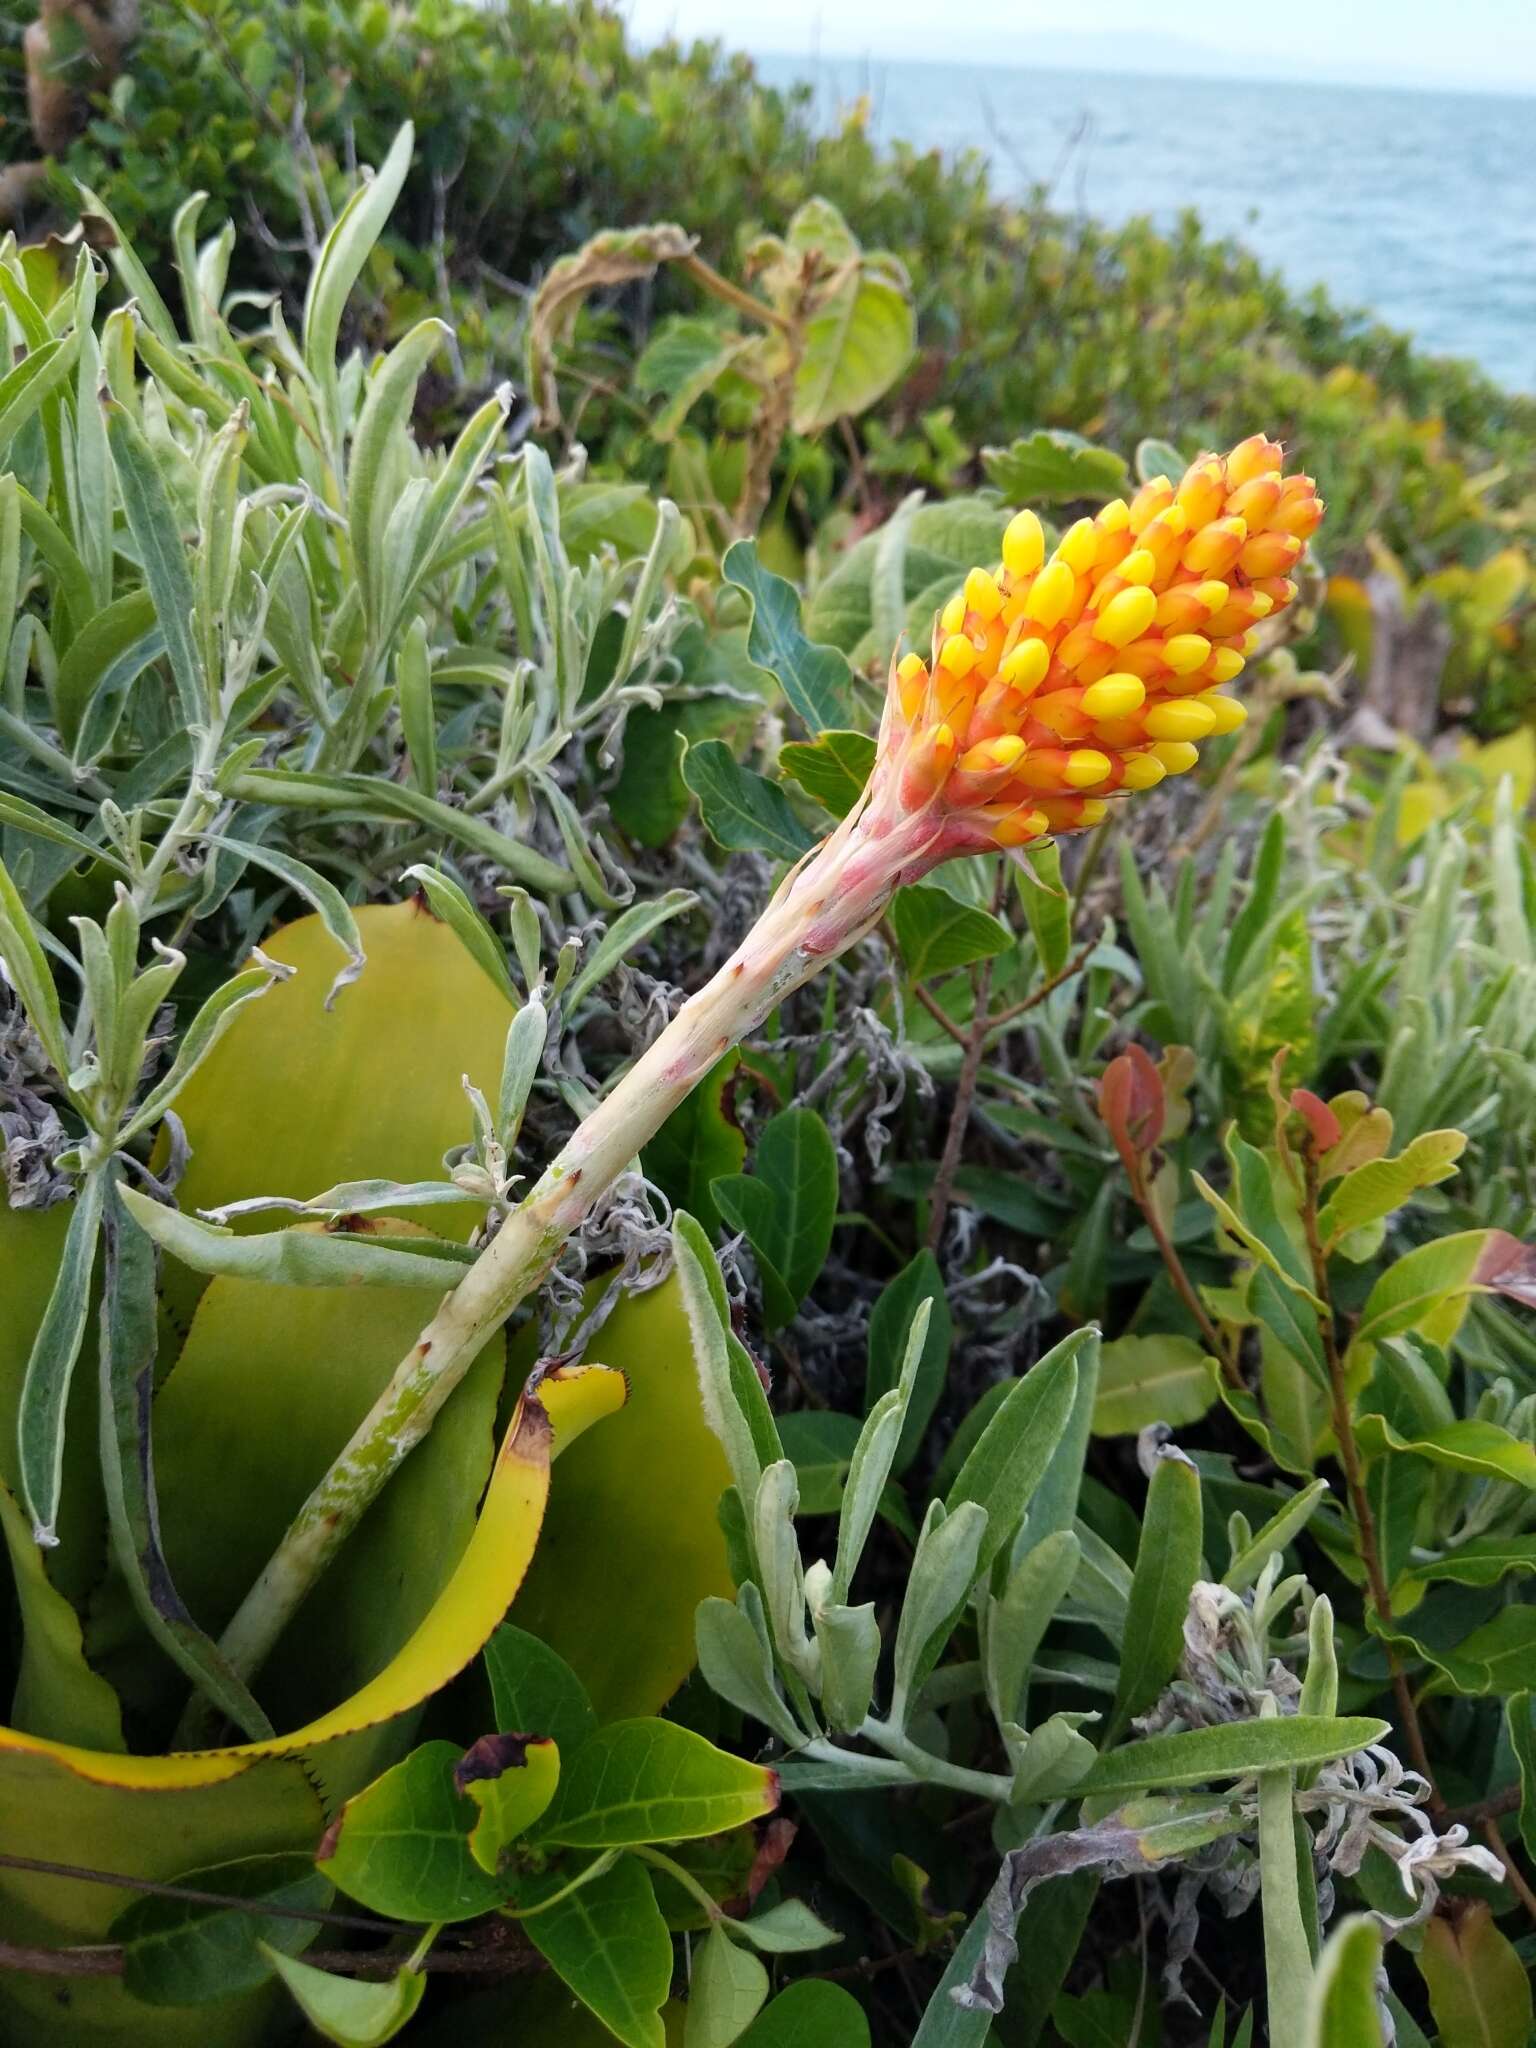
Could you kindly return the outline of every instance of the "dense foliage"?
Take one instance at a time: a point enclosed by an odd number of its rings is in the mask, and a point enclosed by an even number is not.
[[[8,1559],[0,1683],[0,2033],[24,2043],[623,2042],[631,2048],[1077,2048],[1086,2043],[1528,2048],[1536,1808],[1536,1180],[1536,870],[1525,552],[1532,406],[1280,288],[1238,250],[996,207],[979,167],[875,152],[856,120],[832,138],[717,51],[639,53],[591,6],[152,5],[139,44],[53,180],[62,228],[81,178],[86,234],[0,247],[11,369],[0,385],[0,1529]],[[1000,602],[1025,502],[1066,551],[1170,498],[1186,458],[1259,427],[1290,439],[1330,507],[1286,604],[1254,605],[1263,563],[1206,606],[1249,667],[1189,649],[1250,715],[1174,740],[1129,803],[1064,800],[1022,848],[939,865],[819,947],[780,932],[807,854],[863,801],[892,653],[971,630],[961,587]]]

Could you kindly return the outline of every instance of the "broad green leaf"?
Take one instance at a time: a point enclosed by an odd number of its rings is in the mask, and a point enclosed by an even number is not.
[[[1411,1454],[1442,1466],[1536,1489],[1536,1448],[1494,1423],[1474,1420],[1456,1421],[1405,1438],[1383,1417],[1369,1413],[1359,1418],[1356,1435],[1366,1455]]]
[[[833,729],[821,732],[813,742],[789,741],[780,750],[778,766],[832,815],[844,818],[861,797],[875,762],[875,742],[864,732]]]
[[[663,1124],[640,1156],[646,1173],[660,1187],[673,1206],[691,1213],[712,1238],[720,1229],[720,1219],[710,1190],[713,1180],[738,1172],[746,1155],[746,1137],[724,1108],[726,1093],[739,1067],[739,1052],[732,1050],[716,1063]]]
[[[672,1941],[644,1865],[625,1855],[593,1879],[525,1918],[521,1926],[564,1983],[627,2048],[665,2048],[666,2033],[659,2014],[670,1989],[673,1962]]]
[[[730,2048],[750,2024],[768,1996],[769,1984],[767,1969],[753,1952],[734,1943],[721,1925],[716,1922],[694,1953],[683,2039],[684,2048]]]
[[[1164,439],[1149,437],[1139,442],[1135,451],[1134,469],[1137,482],[1145,483],[1161,477],[1176,484],[1187,466],[1186,460],[1172,443]]]
[[[1055,1454],[1071,1417],[1077,1384],[1077,1355],[1086,1345],[1097,1345],[1097,1333],[1088,1329],[1066,1338],[1017,1381],[991,1418],[949,1490],[944,1504],[952,1514],[963,1502],[974,1501],[986,1511],[988,1524],[977,1568],[984,1570],[1013,1536],[1034,1491]]]
[[[1299,1715],[1264,1721],[1256,1720],[1145,1738],[1102,1755],[1076,1790],[1080,1797],[1114,1797],[1151,1788],[1167,1788],[1243,1778],[1268,1769],[1299,1769],[1330,1761],[1385,1739],[1390,1724],[1371,1717],[1316,1718]]]
[[[546,1735],[559,1745],[562,1757],[569,1760],[596,1728],[597,1720],[581,1682],[565,1661],[547,1643],[508,1622],[499,1628],[486,1645],[483,1654],[498,1727],[501,1732]]]
[[[1435,1667],[1436,1676],[1428,1682],[1434,1691],[1453,1691],[1467,1695],[1508,1695],[1536,1688],[1536,1607],[1518,1604],[1500,1608],[1490,1619],[1448,1648],[1412,1633],[1415,1619],[1411,1615],[1395,1625],[1390,1639],[1411,1649]]]
[[[1111,1725],[1111,1738],[1153,1703],[1178,1666],[1191,1591],[1201,1574],[1202,1503],[1199,1473],[1182,1453],[1163,1451],[1158,1458],[1149,1485],[1125,1625],[1120,1677]]]
[[[915,884],[898,890],[892,901],[889,914],[904,965],[914,981],[923,981],[1002,954],[1014,943],[1013,935],[1003,921],[976,907],[960,904],[944,889],[928,884]]]
[[[752,1174],[729,1175],[712,1182],[711,1193],[729,1228],[746,1232],[759,1263],[767,1328],[772,1331],[789,1322],[819,1275],[830,1246],[838,1199],[837,1154],[826,1125],[817,1113],[806,1108],[781,1111],[764,1127],[755,1150]]]
[[[1415,1561],[1412,1568],[1412,1580],[1425,1583],[1450,1582],[1483,1587],[1495,1584],[1507,1574],[1536,1572],[1536,1536],[1507,1535],[1471,1538],[1439,1558],[1426,1562]]]
[[[682,772],[686,785],[699,801],[701,818],[713,838],[727,851],[763,851],[783,860],[796,860],[817,842],[792,810],[781,786],[740,764],[724,741],[710,739],[690,744],[683,757]]]
[[[940,1269],[932,1253],[926,1249],[918,1253],[883,1290],[870,1313],[865,1386],[865,1411],[872,1410],[881,1397],[899,1384],[917,1307],[925,1301],[929,1304],[929,1316],[913,1376],[892,1470],[900,1474],[913,1462],[944,1387],[949,1364],[953,1327]]]
[[[382,2048],[408,2024],[422,2001],[427,1981],[425,1974],[402,1966],[390,1980],[374,1981],[341,1976],[317,1969],[264,1943],[262,1950],[316,2032],[339,2048]]]
[[[1318,1962],[1310,1988],[1306,2037],[1301,2048],[1385,2048],[1377,1992],[1377,1976],[1381,1961],[1382,1937],[1376,1923],[1364,1914],[1347,1917],[1333,1929]]]
[[[756,1818],[774,1808],[778,1795],[774,1773],[723,1752],[690,1730],[660,1720],[638,1719],[603,1726],[584,1744],[563,1774],[554,1801],[534,1832],[538,1841],[598,1849],[680,1840],[713,1834]]]
[[[793,1981],[770,2002],[741,2040],[741,2048],[870,2048],[869,2021],[855,1998],[840,1986],[821,1979],[810,1978]]]
[[[754,338],[705,318],[675,317],[659,324],[631,372],[635,389],[647,397],[665,396],[667,402],[651,423],[651,437],[664,444],[674,439],[693,406],[715,385],[741,353],[750,346]]]
[[[308,1855],[301,1851],[246,1858],[179,1873],[176,1882],[191,1889],[225,1895],[233,1902],[226,1906],[151,1894],[138,1897],[114,1920],[109,1936],[123,1949],[123,1980],[132,1996],[154,2006],[188,2006],[216,2002],[265,1982],[272,1972],[262,1944],[289,1954],[301,1953],[321,1932],[318,1922],[261,1911],[262,1906],[325,1911],[331,1904],[334,1888]]]
[[[1439,1183],[1454,1174],[1467,1142],[1464,1133],[1454,1129],[1423,1132],[1397,1157],[1379,1159],[1356,1168],[1339,1181],[1319,1217],[1319,1228],[1325,1247],[1331,1249],[1352,1232],[1388,1216],[1423,1188]]]
[[[761,1952],[771,1954],[803,1953],[836,1944],[844,1937],[820,1920],[803,1899],[787,1898],[748,1919],[731,1919],[728,1924],[736,1937],[749,1942]]]
[[[1363,1308],[1351,1347],[1351,1362],[1387,1338],[1410,1331],[1441,1345],[1449,1344],[1461,1325],[1470,1291],[1479,1285],[1479,1270],[1498,1233],[1472,1229],[1432,1240],[1397,1259],[1374,1283]]]
[[[1460,1906],[1454,1919],[1435,1916],[1425,1923],[1417,1958],[1442,2048],[1528,2048],[1533,2026],[1533,2001],[1530,1981],[1518,1951],[1495,1924],[1490,1906],[1484,1901],[1467,1901]]]
[[[483,1871],[496,1876],[513,1844],[540,1818],[553,1796],[558,1779],[561,1757],[556,1743],[547,1737],[504,1733],[482,1737],[468,1749],[453,1771],[454,1786],[481,1810],[468,1841],[470,1854]]]
[[[1197,1342],[1170,1332],[1124,1337],[1103,1345],[1100,1354],[1100,1384],[1092,1422],[1094,1436],[1131,1435],[1157,1421],[1179,1429],[1200,1420],[1218,1400],[1219,1365]]]
[[[851,674],[847,660],[837,648],[811,642],[801,629],[799,596],[793,584],[762,566],[755,542],[739,539],[728,548],[721,564],[725,580],[747,594],[751,607],[747,650],[753,663],[773,677],[813,738],[829,729],[848,730]]]
[[[702,1598],[733,1592],[717,1510],[732,1471],[707,1418],[696,1330],[687,1314],[681,1271],[658,1287],[623,1298],[591,1340],[589,1355],[624,1374],[630,1393],[625,1409],[610,1420],[618,1435],[605,1445],[594,1430],[561,1463],[561,1482],[552,1493],[536,1557],[511,1618],[555,1649],[578,1676],[601,1720],[658,1711],[694,1665],[694,1614]],[[594,1528],[623,1527],[624,1570],[616,1573],[614,1549],[592,1539]],[[519,1370],[535,1363],[532,1348],[516,1352]]]
[[[1014,868],[1015,881],[1034,940],[1041,971],[1047,978],[1060,972],[1072,955],[1073,900],[1062,879],[1060,847],[1055,840],[1045,840],[1023,850],[1023,857]]]
[[[505,1884],[482,1868],[471,1852],[469,1839],[480,1818],[480,1809],[456,1787],[456,1770],[463,1752],[450,1741],[427,1742],[348,1801],[322,1840],[316,1865],[337,1888],[373,1911],[394,1918],[422,1922],[466,1920],[494,1908],[508,1896]]]
[[[1125,487],[1129,474],[1125,460],[1110,450],[1098,447],[1078,434],[1062,430],[1041,429],[1016,439],[1006,448],[983,448],[982,461],[988,478],[1012,505],[1110,499]]]
[[[318,917],[303,918],[265,939],[266,954],[296,971],[258,1003],[242,1008],[177,1099],[193,1154],[177,1195],[186,1214],[258,1196],[281,1195],[302,1201],[343,1181],[376,1177],[406,1184],[442,1178],[442,1154],[469,1138],[472,1125],[460,1078],[465,1075],[493,1101],[513,1006],[495,990],[452,930],[417,900],[360,907],[355,914],[369,967],[329,1011],[323,1004],[336,967],[335,944]],[[437,1217],[443,1235],[467,1235],[481,1214],[468,1202]]]
[[[803,329],[801,358],[795,377],[793,424],[797,433],[817,434],[841,418],[867,411],[895,382],[911,358],[916,334],[909,282],[899,266],[889,260],[878,266],[875,258],[850,262]]]

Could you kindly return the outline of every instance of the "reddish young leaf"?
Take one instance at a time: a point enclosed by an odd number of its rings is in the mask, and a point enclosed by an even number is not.
[[[1314,1154],[1319,1157],[1341,1141],[1343,1133],[1337,1117],[1331,1108],[1309,1089],[1299,1088],[1291,1092],[1290,1109],[1304,1120],[1309,1130]]]
[[[1162,1077],[1144,1049],[1134,1044],[1107,1065],[1098,1092],[1098,1110],[1133,1181],[1139,1177],[1141,1160],[1155,1147],[1164,1127],[1165,1101]]]

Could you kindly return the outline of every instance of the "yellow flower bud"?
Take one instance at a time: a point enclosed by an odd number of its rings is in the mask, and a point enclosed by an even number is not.
[[[1212,650],[1210,641],[1198,633],[1185,633],[1170,637],[1164,644],[1163,653],[1168,666],[1178,675],[1189,674],[1202,667],[1209,658]]]
[[[1064,779],[1069,787],[1076,789],[1090,788],[1104,781],[1112,772],[1112,763],[1106,755],[1094,749],[1075,749],[1069,754],[1063,770]]]
[[[1027,617],[1046,627],[1057,625],[1064,617],[1076,596],[1076,577],[1068,564],[1058,559],[1041,568],[1027,596],[1025,611]]]
[[[939,654],[939,664],[957,679],[966,677],[975,666],[977,658],[976,648],[964,634],[954,633],[944,641]]]
[[[1022,510],[1011,519],[1004,533],[1002,547],[1004,565],[1010,575],[1016,577],[1031,575],[1040,568],[1044,555],[1044,533],[1039,519],[1032,511]]]
[[[1003,596],[991,574],[978,566],[968,573],[963,592],[965,607],[989,623],[999,615],[1003,606]]]
[[[1058,545],[1053,559],[1063,561],[1077,574],[1086,574],[1093,568],[1099,541],[1099,535],[1093,520],[1085,518],[1076,522],[1063,536]]]
[[[1118,566],[1117,572],[1127,585],[1145,585],[1151,582],[1157,570],[1157,559],[1150,549],[1138,548],[1126,556]]]
[[[1000,820],[993,828],[993,838],[998,845],[1005,848],[1021,845],[1042,836],[1048,830],[1048,820],[1043,812],[1031,808],[1017,810]]]
[[[1083,801],[1078,818],[1079,825],[1083,827],[1095,826],[1102,822],[1108,812],[1109,805],[1103,799],[1089,798]]]
[[[1213,683],[1219,685],[1231,681],[1242,672],[1245,665],[1244,657],[1231,648],[1223,648],[1215,651],[1205,671]]]
[[[1026,753],[1026,743],[1019,735],[1006,734],[997,737],[983,740],[967,749],[958,762],[959,771],[969,774],[983,774],[1009,768]]]
[[[1151,750],[1151,755],[1159,761],[1168,775],[1176,775],[1188,772],[1197,765],[1199,758],[1198,750],[1193,744],[1183,741],[1170,740],[1156,742]]]
[[[922,708],[930,675],[927,666],[917,654],[909,653],[897,666],[896,675],[899,703],[903,719],[909,724],[917,718]]]
[[[1249,716],[1247,706],[1239,700],[1213,693],[1193,701],[1208,709],[1214,716],[1215,722],[1211,728],[1212,736],[1223,736],[1239,729],[1246,723]]]
[[[1157,601],[1155,594],[1146,587],[1133,587],[1122,591],[1110,601],[1098,618],[1094,627],[1095,637],[1113,647],[1123,648],[1142,634],[1151,626],[1156,611]]]
[[[1125,674],[1112,674],[1086,688],[1081,699],[1081,710],[1091,719],[1122,719],[1139,709],[1146,697],[1145,685],[1139,678]]]
[[[1168,771],[1163,763],[1154,752],[1130,756],[1124,763],[1122,786],[1129,791],[1138,792],[1156,787],[1165,777]]]
[[[1194,741],[1208,736],[1214,728],[1215,719],[1208,706],[1196,697],[1159,704],[1148,713],[1145,720],[1145,729],[1149,737],[1156,741]]]
[[[999,669],[999,678],[1021,694],[1027,694],[1037,688],[1049,669],[1051,660],[1050,650],[1042,640],[1030,638],[1019,642],[1003,661]]]
[[[951,597],[944,606],[940,614],[940,624],[942,632],[948,635],[958,634],[963,627],[966,610],[966,601],[964,593],[960,592]]]

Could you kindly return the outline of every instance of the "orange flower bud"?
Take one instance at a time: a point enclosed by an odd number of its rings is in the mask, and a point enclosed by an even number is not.
[[[1278,472],[1272,472],[1254,479],[1232,492],[1225,507],[1229,514],[1243,517],[1251,534],[1264,529],[1281,498],[1282,482]]]
[[[1224,465],[1229,486],[1234,490],[1267,472],[1279,469],[1284,458],[1281,445],[1260,434],[1255,434],[1237,445],[1228,456]]]
[[[1176,502],[1184,513],[1192,529],[1200,527],[1219,517],[1223,510],[1227,487],[1224,469],[1220,460],[1213,456],[1201,458],[1187,470],[1176,492]]]
[[[1181,555],[1182,566],[1203,576],[1221,577],[1234,566],[1247,539],[1247,526],[1240,517],[1210,522],[1191,536]]]
[[[1160,476],[1145,483],[1132,499],[1129,509],[1129,526],[1133,534],[1141,534],[1152,519],[1174,502],[1174,487],[1168,477]]]
[[[1238,558],[1243,573],[1253,579],[1285,574],[1299,558],[1304,543],[1294,535],[1275,531],[1268,531],[1257,534],[1244,545]]]

